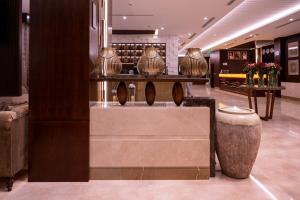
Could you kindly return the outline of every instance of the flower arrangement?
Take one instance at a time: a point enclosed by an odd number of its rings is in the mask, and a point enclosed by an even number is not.
[[[247,83],[249,87],[253,87],[254,85],[254,76],[257,70],[256,64],[254,63],[250,63],[252,64],[248,64],[244,67],[243,72],[246,73],[246,77]]]
[[[279,75],[281,68],[282,70],[281,66],[275,63],[268,63],[266,64],[269,70],[268,71],[269,80],[268,81],[268,86],[271,87],[278,87],[278,73]]]
[[[262,62],[258,63],[256,65],[258,77],[258,87],[264,87],[265,82],[264,77],[266,75],[268,75],[269,71],[269,65]]]
[[[278,72],[276,73],[280,72],[281,68],[282,70],[281,66],[275,63],[267,63],[266,66],[268,67],[269,71],[270,73],[270,71],[274,72]]]
[[[255,63],[247,64],[243,70],[244,74],[245,72],[247,77],[247,82],[248,86],[252,87],[254,86],[254,82],[253,78],[256,73],[258,74],[258,87],[264,87],[264,76],[267,76],[268,80],[268,86],[271,87],[277,87],[278,85],[278,74],[280,73],[281,67],[281,66],[275,63],[265,63],[261,62],[259,63]]]
[[[251,63],[249,64],[248,64],[244,67],[243,72],[246,73],[250,73],[255,74],[257,69],[256,66],[256,64],[255,63]]]

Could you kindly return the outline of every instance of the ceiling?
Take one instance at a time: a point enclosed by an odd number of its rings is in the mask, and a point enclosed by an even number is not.
[[[272,40],[279,37],[284,37],[299,33],[300,33],[300,12],[297,12],[297,13],[290,15],[272,23],[256,30],[251,32],[252,33],[245,34],[237,38],[224,43],[215,47],[214,49],[224,49],[229,48],[242,44],[246,42],[257,40],[261,41],[262,40]],[[295,19],[291,23],[290,19]],[[249,36],[251,35],[252,37]]]
[[[300,17],[300,0],[245,0],[228,14],[204,32],[198,35],[199,36],[184,48],[193,47],[198,47],[211,50],[228,48],[253,40],[272,40],[277,37],[292,35],[300,32],[299,23],[298,21],[284,27],[276,29],[275,27],[288,22],[290,18],[299,19]],[[269,24],[264,24],[275,15],[279,19]],[[290,15],[287,10],[293,8],[299,8],[298,11]],[[258,23],[263,26],[259,28],[254,28]],[[256,30],[247,31],[250,28]],[[213,46],[215,48],[207,48]],[[180,53],[184,52],[182,49]]]
[[[236,0],[229,6],[226,4],[231,0],[211,0],[207,1],[193,0],[187,0],[183,1],[173,0],[113,0],[113,29],[138,30],[146,30],[164,27],[164,30],[159,30],[159,35],[178,35],[180,44],[185,43],[180,52],[182,54],[186,48],[193,47],[205,48],[207,50],[212,50],[230,48],[234,46],[255,40],[272,40],[275,38],[300,33],[300,20],[300,0]],[[276,14],[279,14],[274,22],[263,23]],[[294,22],[280,28],[275,28],[281,25],[288,23],[290,18],[294,18]],[[299,9],[289,13],[284,11],[297,6]],[[202,26],[213,17],[216,18],[204,28]],[[193,38],[189,38],[188,33],[197,33]],[[260,27],[254,28],[254,25],[260,22]],[[128,16],[125,21],[122,16]],[[248,29],[251,25],[253,29]]]
[[[233,0],[211,0],[207,1],[197,0],[187,0],[183,1],[175,0],[113,0],[113,29],[134,30],[146,30],[153,29],[164,27],[164,30],[159,30],[159,35],[176,35],[182,37],[182,42],[189,37],[188,33],[201,33],[228,13],[235,7],[243,1],[241,0],[236,0],[230,5],[226,5]],[[201,27],[214,16],[214,19],[204,28]],[[127,16],[127,20],[123,20],[123,16]]]

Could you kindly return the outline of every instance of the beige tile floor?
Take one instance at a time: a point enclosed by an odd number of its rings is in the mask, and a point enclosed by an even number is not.
[[[132,200],[173,199],[187,200],[192,199],[207,199],[211,200],[218,199],[235,200],[233,199],[284,200],[296,200],[300,198],[300,102],[283,99],[276,99],[275,108],[274,119],[268,122],[263,122],[263,131],[261,144],[258,156],[251,175],[249,179],[241,180],[232,179],[225,176],[218,172],[216,177],[209,180],[197,181],[174,181],[170,180],[164,181],[91,181],[87,183],[28,183],[25,177],[21,177],[16,181],[12,192],[9,193],[4,191],[4,184],[0,185],[0,200],[79,200],[107,199],[111,200],[128,199]],[[216,98],[218,105],[228,105],[247,106],[247,98],[242,96],[216,90],[212,90],[201,86],[194,86],[194,96],[210,96]],[[264,110],[263,102],[259,101],[260,112]]]

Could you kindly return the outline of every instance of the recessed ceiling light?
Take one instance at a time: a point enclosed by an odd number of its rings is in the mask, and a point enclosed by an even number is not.
[[[162,30],[165,30],[165,28],[163,27],[159,28]]]
[[[159,29],[155,29],[155,34],[153,35],[157,36],[159,32]]]
[[[188,36],[191,36],[192,34],[193,33],[188,33]]]
[[[127,16],[123,16],[123,20],[127,20]]]
[[[253,37],[253,34],[248,35],[251,37]]]
[[[208,17],[204,17],[204,20],[208,20]]]
[[[289,21],[294,21],[294,19],[292,18],[290,18]]]

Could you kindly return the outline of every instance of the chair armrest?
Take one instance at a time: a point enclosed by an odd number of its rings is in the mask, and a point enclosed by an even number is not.
[[[9,130],[11,127],[12,122],[17,118],[17,116],[16,112],[12,111],[0,111],[0,130],[2,129]]]

